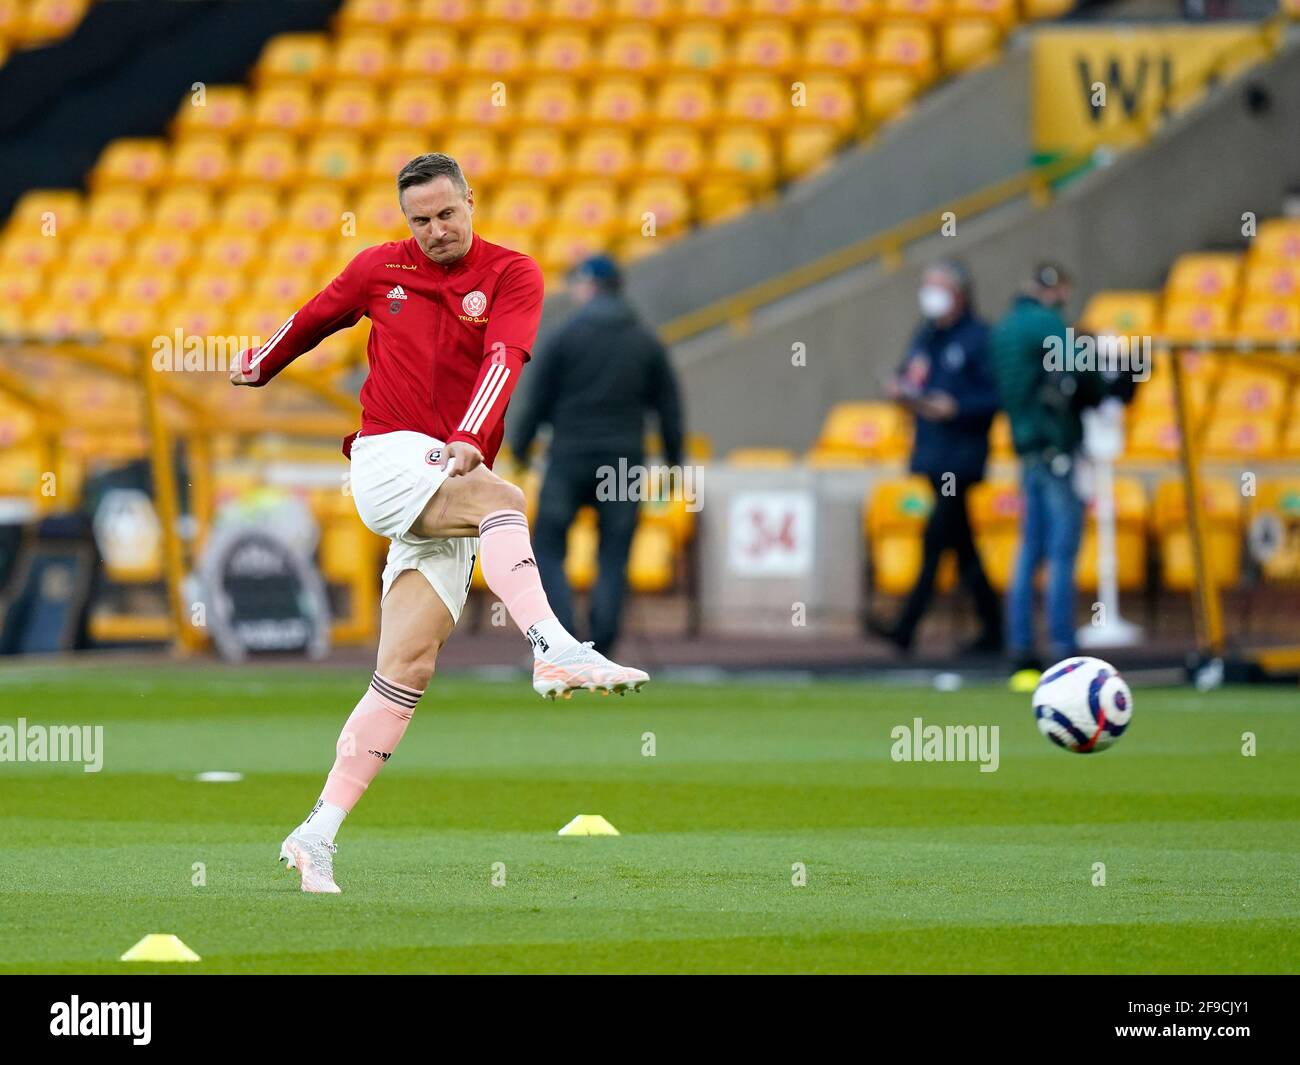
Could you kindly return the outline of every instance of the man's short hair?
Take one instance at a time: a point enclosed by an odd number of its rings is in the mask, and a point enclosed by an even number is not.
[[[468,186],[460,166],[454,158],[443,153],[426,153],[411,160],[402,168],[397,177],[399,200],[403,192],[409,187],[425,185],[441,177],[448,177],[464,196],[468,194]]]

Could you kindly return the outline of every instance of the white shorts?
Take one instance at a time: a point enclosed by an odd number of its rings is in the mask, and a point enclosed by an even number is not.
[[[438,467],[444,442],[415,431],[400,431],[371,436],[358,436],[353,442],[351,454],[351,485],[353,498],[361,519],[371,531],[392,541],[382,577],[381,602],[400,573],[411,569],[421,572],[450,611],[454,621],[458,621],[468,593],[478,546],[478,537],[425,538],[412,535],[409,530],[448,475]]]

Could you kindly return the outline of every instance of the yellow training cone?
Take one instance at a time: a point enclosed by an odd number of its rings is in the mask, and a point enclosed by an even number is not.
[[[578,815],[557,832],[559,836],[618,836],[619,832],[602,815]]]
[[[197,962],[202,959],[194,952],[178,937],[172,934],[148,934],[122,955],[120,960],[126,962]]]

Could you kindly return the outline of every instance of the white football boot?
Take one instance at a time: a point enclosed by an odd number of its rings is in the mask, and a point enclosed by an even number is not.
[[[545,698],[554,699],[558,696],[570,699],[572,690],[582,689],[622,695],[629,691],[639,691],[650,678],[646,672],[616,664],[594,650],[593,642],[584,642],[548,660],[540,658],[535,659],[533,685],[535,691]]]
[[[289,870],[297,869],[301,876],[301,887],[304,892],[321,893],[342,893],[334,880],[332,862],[338,846],[319,835],[300,834],[295,831],[282,842],[279,856]]]

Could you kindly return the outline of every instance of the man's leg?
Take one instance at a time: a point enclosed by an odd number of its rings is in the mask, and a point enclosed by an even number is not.
[[[534,537],[537,561],[543,588],[558,621],[567,631],[574,631],[572,597],[564,569],[568,532],[579,506],[576,482],[571,469],[553,461],[546,473],[540,493]]]
[[[397,577],[381,605],[381,628],[377,667],[369,686],[345,724],[336,744],[336,759],[315,807],[282,846],[281,858],[301,872],[304,891],[337,892],[332,873],[333,840],[343,820],[396,749],[412,717],[416,705],[432,677],[438,652],[455,625],[449,609],[420,572],[410,569]]]
[[[911,647],[917,627],[931,600],[939,566],[944,552],[952,543],[954,516],[954,497],[943,495],[941,479],[932,476],[931,480],[935,490],[935,503],[923,533],[923,557],[921,570],[897,620],[887,637],[903,651]]]
[[[1022,489],[1024,508],[1021,545],[1007,595],[1008,648],[1017,669],[1027,665],[1033,657],[1034,641],[1033,612],[1035,576],[1043,556],[1046,518],[1043,512],[1044,504],[1038,482],[1039,468],[1025,468],[1022,477]]]
[[[485,580],[529,641],[534,651],[534,690],[547,697],[567,696],[574,688],[620,692],[639,689],[650,678],[642,671],[617,665],[575,639],[557,619],[541,583],[524,510],[523,491],[481,466],[462,476],[450,477],[441,485],[410,530],[418,537],[479,537],[479,556]]]
[[[639,503],[634,500],[610,500],[597,502],[599,528],[598,575],[591,601],[591,633],[595,648],[603,653],[609,653],[617,641],[626,586],[626,572],[629,554],[639,515]]]
[[[961,579],[972,595],[980,620],[980,633],[971,648],[986,651],[998,651],[1003,647],[1002,612],[1000,603],[986,576],[970,524],[967,500],[971,482],[958,482],[955,504],[952,544],[956,551]]]
[[[1046,550],[1049,566],[1046,594],[1046,610],[1052,654],[1058,659],[1074,655],[1077,650],[1074,610],[1075,598],[1075,568],[1084,519],[1084,504],[1074,490],[1071,474],[1063,476],[1051,476],[1045,492],[1049,525],[1046,538]]]

